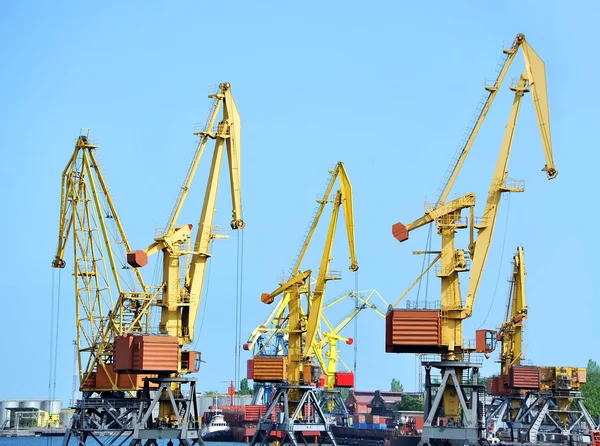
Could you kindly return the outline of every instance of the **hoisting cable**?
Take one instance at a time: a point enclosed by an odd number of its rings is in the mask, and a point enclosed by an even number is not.
[[[239,389],[241,378],[240,380],[241,358],[241,349],[242,341],[241,337],[242,329],[242,297],[243,275],[244,239],[243,231],[237,231],[237,266],[236,289],[235,317],[236,323],[235,329],[234,364],[234,374],[236,389]]]
[[[54,356],[53,348],[54,324],[54,318],[53,318],[55,302],[55,277],[56,269],[54,268],[52,269],[51,292],[51,296],[50,303],[51,301],[50,322],[50,331],[49,338],[50,340],[49,351],[48,392],[48,399],[52,401],[52,381],[53,363],[52,363]],[[47,445],[50,445],[50,437],[47,437]]]
[[[56,288],[56,282],[55,277],[56,273],[56,269],[53,267],[51,284],[52,288],[51,293],[50,330],[49,374],[48,391],[48,396],[52,407],[52,402],[55,398],[56,392],[57,361],[58,353],[58,334],[59,326],[60,304],[60,298],[61,270],[58,271],[58,288]],[[47,445],[51,444],[51,438],[47,436]],[[49,414],[53,416],[57,414]]]
[[[427,238],[425,252],[428,252],[424,255],[422,265],[421,274],[425,270],[426,266],[430,264],[430,254],[432,238],[432,229],[433,225],[430,224]],[[428,307],[427,306],[428,293],[429,275],[429,270],[425,277],[425,304],[424,308]],[[421,279],[418,284],[416,301],[415,308],[419,308],[419,300],[422,281]]]
[[[193,345],[192,350],[196,350],[196,347],[201,336],[203,326],[207,308],[209,295],[209,289],[211,273],[211,269],[212,263],[209,258],[207,261],[208,265],[208,269],[206,279],[206,283],[204,287],[204,290],[202,294],[203,298],[202,299],[203,303],[202,313],[200,321],[200,325]]]
[[[54,399],[56,392],[57,366],[58,360],[58,348],[59,338],[60,316],[61,286],[61,272],[59,269],[58,276],[58,290],[57,294],[56,317],[55,331],[54,348],[54,361],[53,380],[52,399]]]
[[[354,317],[354,358],[353,367],[354,379],[354,383],[356,383],[357,362],[358,346],[358,318]],[[359,308],[358,289],[358,270],[354,273],[355,275],[355,285],[354,292],[355,306],[355,310]]]
[[[504,254],[508,223],[510,207],[510,194],[508,194],[507,201],[508,201],[506,215],[502,245],[499,267],[494,290],[488,311],[485,318],[481,324],[478,328],[479,329],[485,324],[491,312],[493,306],[494,300],[496,296],[503,263]]]
[[[150,332],[153,332],[156,326],[156,333],[160,333],[159,326],[159,321],[161,316],[159,311],[152,311],[151,316],[151,322]],[[162,270],[163,266],[162,262],[155,262],[155,267],[154,269],[152,283],[159,283],[159,277],[162,277]]]

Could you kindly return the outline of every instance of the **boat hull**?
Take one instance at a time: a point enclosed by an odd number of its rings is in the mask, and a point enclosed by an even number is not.
[[[208,432],[202,435],[202,440],[206,441],[223,442],[233,442],[233,433],[230,428],[227,430]]]
[[[399,430],[385,429],[378,429],[332,426],[332,432],[338,444],[348,446],[379,446],[383,445],[396,446],[417,446],[420,440],[420,436],[412,435],[402,435]]]

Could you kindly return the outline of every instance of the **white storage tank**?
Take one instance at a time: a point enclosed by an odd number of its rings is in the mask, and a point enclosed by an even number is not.
[[[198,396],[197,394],[197,405],[199,416],[202,417],[204,413],[209,411],[209,406],[213,405],[213,397],[199,394]]]
[[[41,409],[41,400],[23,400],[19,402],[19,408],[26,409],[26,408],[30,408]]]
[[[253,396],[251,395],[243,395],[239,396],[236,396],[236,404],[241,406],[250,405],[252,401]]]
[[[231,404],[231,397],[228,395],[222,395],[217,397],[218,405],[219,407],[226,406],[230,406]],[[214,398],[212,404],[210,405],[214,405]]]
[[[73,417],[74,413],[74,409],[65,409],[60,411],[60,426],[63,427],[68,427],[71,425],[71,421]]]
[[[10,413],[9,409],[15,409],[19,408],[19,402],[12,400],[4,400],[0,402],[0,429],[4,427],[8,427],[10,419]]]
[[[62,401],[60,400],[42,400],[41,403],[41,410],[43,410],[47,412],[52,415],[60,414],[62,407]]]

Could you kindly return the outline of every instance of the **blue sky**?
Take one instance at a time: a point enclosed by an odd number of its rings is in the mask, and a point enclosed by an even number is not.
[[[279,276],[290,267],[330,165],[344,161],[354,187],[359,289],[376,289],[389,301],[394,301],[420,272],[421,260],[410,252],[424,248],[427,229],[417,230],[403,246],[391,238],[392,223],[412,220],[421,215],[423,201],[432,199],[484,88],[484,79],[492,77],[503,46],[521,31],[546,63],[555,159],[560,175],[550,183],[540,171],[544,161],[531,100],[524,98],[508,176],[526,179],[526,192],[502,201],[497,229],[472,319],[465,323],[465,338],[481,325],[493,328],[502,321],[512,254],[519,243],[526,247],[528,316],[525,355],[537,364],[584,366],[589,358],[597,359],[599,299],[593,229],[598,216],[595,195],[599,157],[596,147],[598,89],[593,88],[600,68],[597,58],[599,8],[594,2],[312,2],[138,2],[26,2],[0,1],[0,93],[0,177],[4,210],[0,225],[5,241],[0,263],[0,297],[3,302],[0,380],[0,398],[30,398],[47,396],[52,272],[50,264],[56,249],[61,175],[81,126],[101,145],[97,153],[132,246],[146,247],[157,228],[165,225],[194,149],[193,125],[204,121],[209,107],[208,86],[230,81],[242,119],[244,242],[243,332],[248,334],[270,311],[259,300],[261,293],[276,288]],[[200,312],[207,311],[198,344],[206,363],[199,375],[201,390],[226,390],[224,381],[233,379],[236,235],[214,245],[210,282]],[[357,388],[387,389],[393,377],[414,390],[417,376],[414,356],[384,354],[384,319],[365,312],[359,320]],[[506,81],[453,191],[457,193],[476,192],[481,214],[512,98]],[[73,284],[67,267],[62,273],[57,396],[68,399],[71,393],[75,331]],[[331,268],[344,271],[344,281],[330,285],[329,298],[354,287],[354,279],[347,270],[347,249],[340,232]],[[199,217],[207,164],[205,159],[179,222],[196,224]],[[230,216],[227,187],[223,185],[215,224],[227,224]],[[311,252],[308,266],[316,270],[322,233]],[[508,77],[518,77],[524,65],[519,55]],[[429,299],[437,300],[438,280],[431,278]],[[487,376],[497,371],[499,366],[490,361],[483,368]],[[342,355],[351,364],[352,349]]]

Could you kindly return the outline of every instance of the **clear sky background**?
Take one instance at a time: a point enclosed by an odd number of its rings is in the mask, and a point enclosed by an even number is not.
[[[52,269],[57,240],[61,174],[81,127],[90,127],[90,137],[101,146],[97,153],[132,246],[142,248],[151,243],[155,229],[165,225],[195,147],[193,125],[204,121],[209,107],[208,86],[229,81],[242,118],[242,177],[244,218],[243,337],[265,318],[269,309],[260,302],[260,293],[275,289],[281,273],[289,270],[330,166],[344,160],[354,188],[359,289],[376,289],[392,303],[420,273],[422,259],[410,253],[424,248],[427,229],[416,231],[402,246],[391,237],[391,224],[422,216],[424,200],[435,200],[436,191],[482,93],[485,79],[493,77],[503,47],[521,31],[546,63],[557,178],[550,182],[540,170],[545,163],[530,96],[524,99],[508,175],[526,180],[526,192],[502,200],[495,236],[472,319],[464,324],[467,339],[481,326],[494,328],[502,322],[513,253],[519,243],[525,245],[529,315],[526,331],[526,357],[537,364],[585,366],[589,358],[599,359],[598,317],[600,313],[596,232],[599,153],[597,144],[599,90],[595,87],[600,67],[597,57],[599,9],[594,1],[416,2],[311,2],[251,1],[213,2],[36,2],[5,0],[0,2],[0,134],[3,254],[0,258],[1,337],[0,398],[42,398],[47,397]],[[200,311],[205,314],[198,345],[205,359],[198,389],[224,391],[234,372],[236,236],[214,243],[210,283]],[[384,354],[384,319],[366,311],[359,320],[357,388],[387,390],[393,377],[399,379],[409,391],[417,386],[415,355]],[[477,215],[481,215],[512,99],[508,85],[524,68],[519,54],[457,182],[452,197],[471,191],[478,195]],[[73,280],[68,266],[62,273],[57,396],[70,399],[75,331]],[[340,231],[331,268],[344,271],[344,280],[328,287],[329,299],[356,286],[348,267],[348,248]],[[198,223],[208,162],[205,158],[179,223]],[[227,183],[223,183],[215,224],[227,225],[231,217]],[[319,233],[305,266],[316,270],[323,233]],[[438,279],[431,277],[428,300],[439,299]],[[497,372],[499,366],[490,359],[483,368],[485,376]],[[345,349],[342,356],[351,364],[352,348]],[[466,232],[457,244],[467,248]],[[339,320],[349,307],[330,317]],[[153,268],[144,277],[151,282]],[[434,235],[433,250],[440,246]]]

